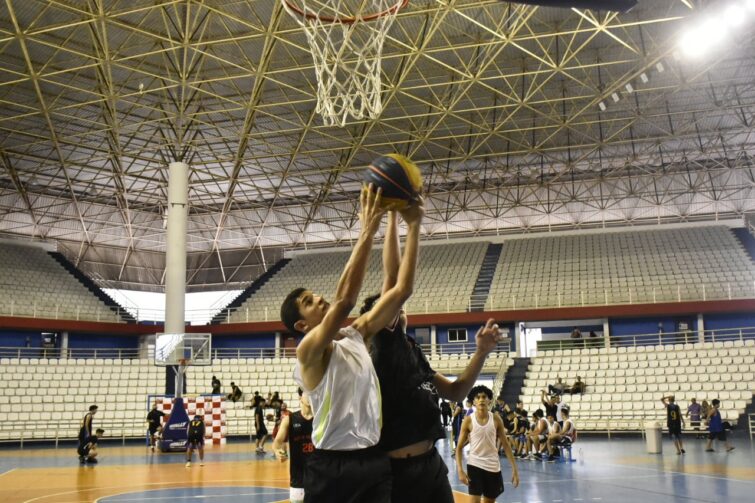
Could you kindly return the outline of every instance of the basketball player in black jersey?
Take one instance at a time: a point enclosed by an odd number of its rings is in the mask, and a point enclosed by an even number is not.
[[[446,466],[435,448],[436,440],[447,437],[442,424],[438,397],[462,401],[474,384],[489,353],[493,351],[501,338],[501,332],[492,319],[476,333],[477,348],[467,367],[454,382],[433,370],[416,342],[406,334],[406,317],[402,309],[395,313],[394,322],[374,336],[370,352],[381,388],[383,422],[379,446],[390,456],[393,479],[391,503],[453,503],[453,495],[448,479]],[[399,265],[402,259],[399,245],[397,213],[392,211],[388,215],[388,223],[383,251],[384,282],[382,289],[383,294],[391,289],[397,280]],[[367,313],[381,296],[377,295],[367,298],[360,314]]]
[[[92,435],[93,432],[92,427],[93,417],[98,412],[98,405],[91,405],[89,408],[89,412],[85,415],[80,424],[80,430],[78,436],[77,454],[85,446]],[[80,454],[78,458],[82,458]]]
[[[669,433],[677,450],[677,454],[680,455],[686,452],[683,447],[682,438],[683,419],[680,407],[675,402],[675,398],[673,395],[662,397],[661,401],[667,409],[667,425]]]
[[[308,459],[314,450],[314,446],[311,439],[313,419],[313,412],[307,395],[299,387],[298,392],[300,399],[301,410],[283,417],[277,435],[273,441],[273,450],[276,456],[281,462],[290,459],[289,469],[290,473],[290,503],[304,503],[304,477]],[[286,451],[285,445],[288,441],[290,450]]]
[[[204,448],[205,426],[203,418],[201,415],[196,415],[189,423],[187,430],[187,436],[186,467],[191,467],[192,454],[194,449],[198,450],[198,454],[200,462],[200,466],[204,466],[203,460],[204,456]]]

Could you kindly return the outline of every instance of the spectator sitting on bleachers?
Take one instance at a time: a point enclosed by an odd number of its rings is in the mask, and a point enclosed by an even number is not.
[[[515,422],[514,436],[516,444],[515,455],[521,457],[525,457],[527,453],[525,452],[526,447],[527,437],[530,430],[530,425],[528,419],[528,414],[526,410],[521,409],[520,413],[516,411]]]
[[[581,332],[578,327],[574,326],[573,331],[571,333],[571,338],[577,339],[582,337]]]
[[[559,376],[556,383],[552,385],[548,385],[548,394],[553,395],[559,395],[563,394],[566,388],[565,384],[563,384],[562,380]]]
[[[539,409],[532,415],[535,421],[535,425],[532,430],[528,439],[526,449],[532,459],[542,459],[541,451],[545,448],[548,435],[555,431],[556,425],[554,428],[555,420],[555,415],[548,414],[546,420],[543,416],[543,411]]]
[[[253,398],[252,397],[251,407],[252,409],[256,407],[261,403],[264,403],[264,398],[260,395],[258,391],[254,391]]]
[[[211,382],[212,390],[212,394],[220,394],[221,392],[221,381],[214,375],[213,374]]]
[[[231,389],[232,389],[231,393],[227,395],[227,399],[233,401],[234,403],[238,401],[242,397],[242,393],[241,389],[237,386],[236,386],[234,382],[231,382]]]
[[[568,389],[568,392],[573,395],[574,394],[584,394],[586,388],[586,384],[582,381],[580,376],[577,376],[577,379],[571,388]]]
[[[522,416],[526,417],[527,413],[523,407],[523,403],[521,399],[516,402],[516,406],[514,410],[517,415],[517,416],[522,417]]]

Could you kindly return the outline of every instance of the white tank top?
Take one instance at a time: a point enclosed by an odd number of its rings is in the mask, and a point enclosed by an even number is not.
[[[486,424],[480,425],[477,420],[476,413],[471,415],[470,447],[468,457],[468,464],[487,471],[496,473],[501,471],[500,461],[498,456],[496,428],[493,414],[488,413],[488,420]]]
[[[313,421],[312,442],[317,449],[332,450],[355,450],[375,446],[379,441],[382,424],[380,388],[377,376],[371,359],[360,332],[352,327],[340,329],[339,333],[343,338],[334,342],[331,357],[323,377],[318,385],[311,391],[306,388],[301,377],[300,364],[297,360],[294,371],[294,380],[304,389],[308,391],[314,415]]]
[[[573,441],[574,439],[574,431],[575,429],[573,424],[571,420],[565,420],[562,432],[561,433],[565,436],[569,438]]]

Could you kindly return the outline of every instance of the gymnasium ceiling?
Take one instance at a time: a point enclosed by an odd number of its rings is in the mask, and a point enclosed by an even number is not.
[[[304,33],[277,0],[213,1],[183,0],[2,0],[0,7],[0,236],[50,240],[102,285],[159,290],[163,281],[167,163],[178,158],[190,164],[189,289],[194,290],[244,286],[287,249],[347,243],[355,234],[355,204],[361,169],[377,155],[397,150],[419,163],[425,176],[428,212],[423,232],[429,238],[700,220],[738,216],[755,209],[752,157],[755,146],[755,12],[705,55],[690,57],[679,53],[679,36],[694,23],[736,1],[644,0],[627,14],[530,7],[493,0],[414,0],[401,12],[385,43],[383,66],[383,112],[377,120],[350,121],[345,127],[326,127],[315,111],[315,74]]]

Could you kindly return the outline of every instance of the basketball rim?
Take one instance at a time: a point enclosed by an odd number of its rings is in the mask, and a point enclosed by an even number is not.
[[[318,20],[322,23],[345,24],[353,24],[359,22],[368,22],[383,17],[391,15],[396,13],[408,5],[409,0],[397,0],[395,5],[380,12],[373,13],[357,17],[349,16],[339,17],[325,16],[321,16],[307,10],[306,6],[302,7],[296,6],[292,0],[282,0],[290,10],[309,20]]]

